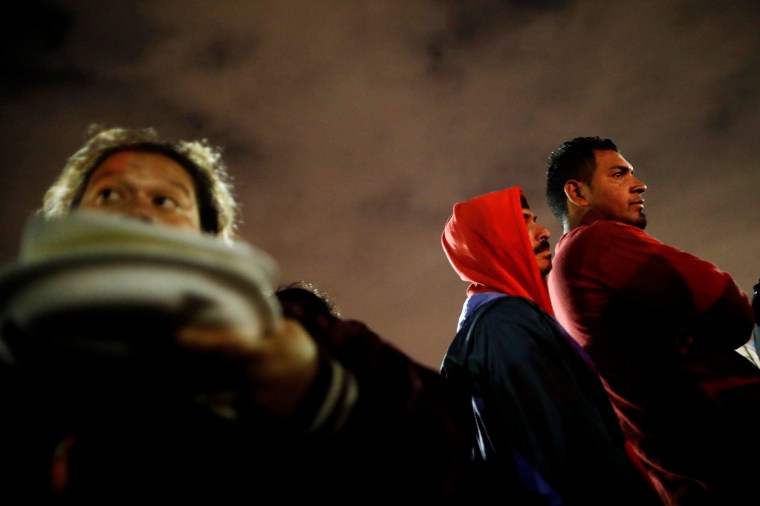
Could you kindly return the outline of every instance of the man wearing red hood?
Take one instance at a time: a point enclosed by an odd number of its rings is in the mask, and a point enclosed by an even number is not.
[[[463,406],[473,413],[473,461],[486,495],[500,494],[518,504],[626,504],[635,505],[660,504],[647,480],[629,458],[616,417],[603,388],[587,357],[554,319],[545,279],[552,267],[548,230],[537,222],[520,187],[512,187],[455,204],[442,235],[442,246],[454,270],[469,284],[456,335],[443,360],[441,374],[461,393]]]

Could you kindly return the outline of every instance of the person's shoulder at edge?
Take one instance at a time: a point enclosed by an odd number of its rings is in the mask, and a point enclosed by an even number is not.
[[[499,329],[503,329],[504,325],[525,326],[532,328],[545,321],[546,312],[537,304],[533,301],[524,297],[514,296],[507,296],[493,301],[493,306],[482,318],[480,324],[484,327],[489,327]]]
[[[585,225],[581,225],[570,231],[564,235],[577,234],[582,232],[582,231],[598,233],[620,232],[621,233],[641,233],[646,234],[645,231],[638,227],[614,220],[604,219],[599,219],[590,224]]]
[[[653,237],[641,228],[621,222],[613,220],[599,220],[587,225],[581,225],[563,234],[558,242],[558,247],[561,243],[563,246],[570,242],[575,242],[578,238],[582,237],[586,240],[603,240],[607,243],[614,238],[619,237],[629,240],[634,237],[648,241],[660,243],[657,239]]]

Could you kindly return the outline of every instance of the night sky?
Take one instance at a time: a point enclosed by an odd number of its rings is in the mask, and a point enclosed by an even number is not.
[[[0,96],[0,172],[3,184],[0,261],[15,259],[23,223],[40,205],[44,191],[82,141],[87,125],[154,127],[167,136],[189,139],[204,138],[223,148],[244,211],[241,238],[270,253],[279,262],[281,283],[305,279],[327,292],[345,317],[362,321],[420,361],[436,369],[454,332],[466,287],[449,266],[440,244],[440,234],[455,202],[517,184],[525,189],[532,207],[557,241],[561,229],[546,207],[544,196],[545,157],[565,140],[585,134],[612,138],[649,188],[645,195],[651,235],[706,259],[732,274],[749,296],[760,275],[758,135],[760,131],[760,3],[753,0],[640,1],[636,0],[283,0],[35,1],[22,2],[3,15]]]

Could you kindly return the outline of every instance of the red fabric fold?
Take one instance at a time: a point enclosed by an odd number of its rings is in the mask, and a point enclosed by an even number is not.
[[[548,313],[553,315],[545,278],[540,274],[523,215],[521,197],[527,201],[520,187],[511,187],[499,191],[488,193],[454,205],[452,214],[447,221],[442,237],[442,245],[450,263],[462,280],[471,282],[466,291],[468,295],[483,292],[499,292],[532,300]]]

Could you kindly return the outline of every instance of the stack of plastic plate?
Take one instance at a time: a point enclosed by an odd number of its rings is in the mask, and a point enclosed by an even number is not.
[[[280,307],[273,293],[278,272],[276,263],[268,254],[244,242],[229,243],[208,235],[151,224],[107,214],[80,211],[63,218],[47,220],[39,216],[32,217],[25,227],[18,260],[0,269],[0,361],[23,367],[46,367],[66,361],[71,366],[111,357],[128,357],[137,353],[151,353],[166,347],[173,330],[184,325],[217,325],[241,328],[254,338],[274,330],[281,321]]]

